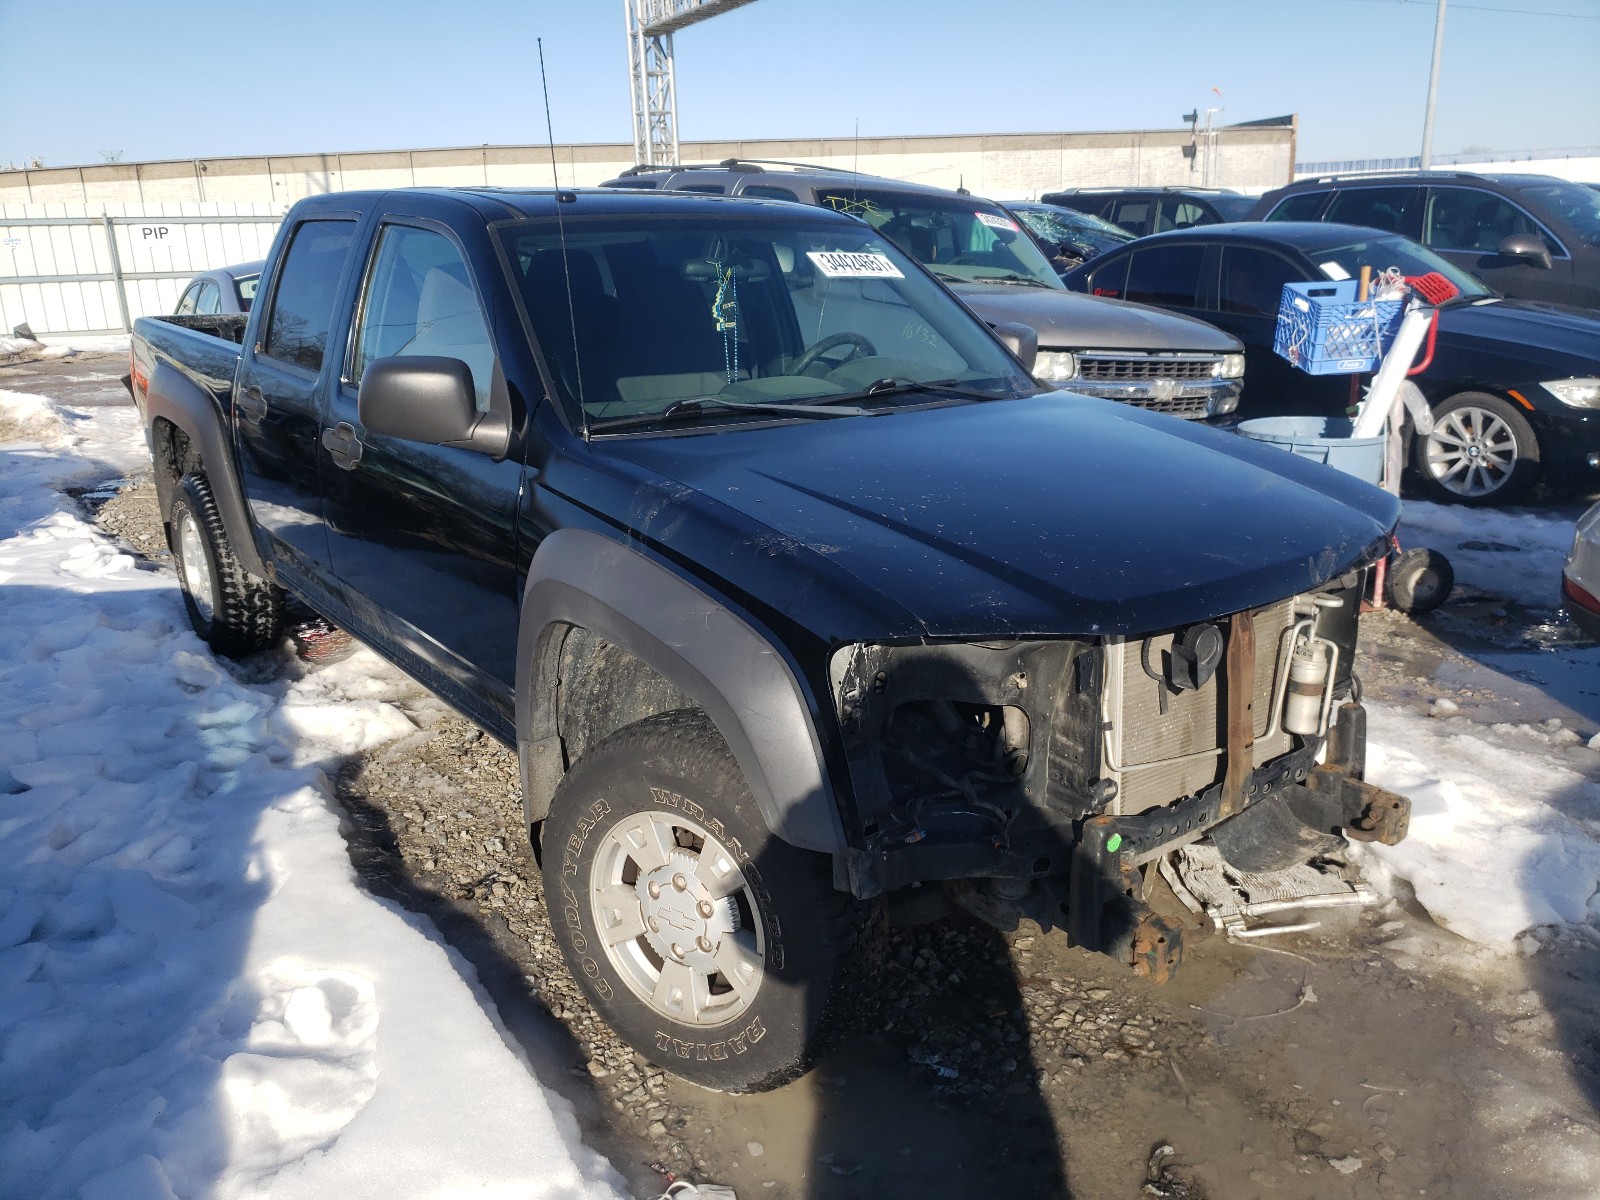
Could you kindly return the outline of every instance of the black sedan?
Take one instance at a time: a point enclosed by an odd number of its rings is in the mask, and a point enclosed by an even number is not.
[[[1283,284],[1358,278],[1363,267],[1412,275],[1439,272],[1461,292],[1441,309],[1434,359],[1416,379],[1436,418],[1433,434],[1414,439],[1413,463],[1426,487],[1440,498],[1478,504],[1506,502],[1525,492],[1535,481],[1600,483],[1600,315],[1585,310],[1499,297],[1472,277],[1405,237],[1360,227],[1309,221],[1217,225],[1150,236],[1113,251],[1067,274],[1066,285],[1076,290],[1159,306],[1207,321],[1238,337],[1246,347],[1247,367],[1238,416],[1342,415],[1351,398],[1349,377],[1304,375],[1272,351]]]

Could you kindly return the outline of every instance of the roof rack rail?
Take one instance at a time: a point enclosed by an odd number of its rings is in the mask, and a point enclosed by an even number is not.
[[[652,172],[703,170],[727,170],[742,169],[750,173],[762,173],[769,167],[783,167],[797,173],[828,173],[861,175],[870,178],[869,173],[838,167],[826,167],[811,163],[805,163],[786,160],[728,158],[717,162],[683,163],[668,165],[634,165],[620,172],[619,177],[631,177]]]
[[[1236,189],[1217,187],[1206,187],[1186,185],[1134,185],[1108,186],[1070,187],[1050,190],[1055,193],[1090,194],[1103,194],[1125,192],[1178,192],[1208,194],[1233,195],[1241,194]]]
[[[1483,178],[1480,174],[1467,171],[1425,168],[1420,167],[1334,173],[1315,176],[1314,181],[1318,183],[1351,180],[1368,180],[1392,177],[1413,177],[1423,175],[1433,178]],[[1294,182],[1308,182],[1311,177]]]

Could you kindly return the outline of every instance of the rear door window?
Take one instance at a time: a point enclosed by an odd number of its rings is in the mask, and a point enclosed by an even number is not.
[[[1330,192],[1325,191],[1308,191],[1286,197],[1274,207],[1265,219],[1269,221],[1305,221],[1316,220]]]
[[[294,231],[278,280],[261,352],[265,356],[315,373],[321,370],[340,282],[357,227],[352,220],[313,220],[304,222]]]
[[[1154,203],[1147,199],[1117,201],[1113,204],[1110,219],[1116,224],[1140,236],[1148,232]]]
[[[1418,187],[1371,187],[1342,190],[1336,193],[1323,219],[1327,221],[1369,227],[1414,237],[1419,229],[1422,189]]]
[[[1200,245],[1159,246],[1138,250],[1132,254],[1124,299],[1160,306],[1197,307],[1205,248]]]
[[[1284,284],[1304,280],[1304,272],[1272,251],[1248,247],[1223,246],[1221,264],[1220,311],[1255,316],[1277,316]]]
[[[199,315],[214,315],[220,313],[221,300],[219,287],[214,281],[208,281],[202,285],[195,306],[195,312]]]
[[[1170,229],[1182,229],[1208,223],[1212,220],[1205,208],[1192,201],[1177,199],[1169,199],[1162,202],[1162,217],[1161,232]]]

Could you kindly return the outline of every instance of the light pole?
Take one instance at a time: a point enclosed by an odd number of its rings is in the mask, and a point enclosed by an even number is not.
[[[1419,166],[1426,171],[1431,165],[1432,137],[1445,23],[1446,0],[1438,0],[1435,30]]]

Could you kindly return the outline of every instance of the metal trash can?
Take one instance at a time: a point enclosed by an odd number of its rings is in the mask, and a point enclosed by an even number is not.
[[[1299,417],[1273,417],[1247,420],[1236,426],[1236,432],[1251,439],[1277,446],[1295,455],[1317,461],[1375,485],[1380,485],[1383,478],[1386,437],[1352,438],[1353,421],[1347,418]]]

